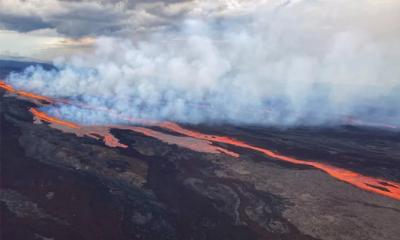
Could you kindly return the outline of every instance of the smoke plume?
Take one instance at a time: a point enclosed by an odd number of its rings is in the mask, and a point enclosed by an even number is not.
[[[235,12],[214,17],[196,16],[186,19],[180,25],[149,34],[140,41],[117,37],[98,37],[93,52],[53,61],[57,69],[45,70],[40,67],[30,67],[22,73],[9,75],[7,81],[19,88],[52,97],[67,98],[91,106],[108,109],[132,117],[193,123],[220,123],[276,125],[283,126],[340,124],[349,116],[363,121],[395,124],[400,122],[400,44],[400,4],[395,1],[315,1],[293,1],[278,5],[265,4],[240,14]],[[59,114],[70,120],[86,123],[108,123],[118,121],[103,111],[92,110],[73,105],[57,105],[45,110],[53,114]]]

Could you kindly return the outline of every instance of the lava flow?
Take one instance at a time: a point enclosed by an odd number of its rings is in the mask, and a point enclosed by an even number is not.
[[[377,193],[385,196],[400,200],[400,184],[395,182],[380,179],[366,176],[344,169],[313,161],[297,159],[292,157],[282,155],[267,149],[250,145],[244,142],[223,136],[210,135],[197,132],[183,128],[175,123],[167,122],[160,125],[160,126],[166,129],[188,136],[209,141],[223,143],[260,152],[268,157],[295,164],[310,166],[321,170],[336,178],[365,190]]]
[[[108,128],[101,127],[95,126],[81,126],[77,124],[70,122],[58,119],[59,118],[52,117],[43,112],[39,111],[32,107],[29,111],[35,116],[36,120],[48,122],[48,123],[52,124],[51,126],[65,132],[73,133],[80,137],[87,136],[93,138],[97,140],[102,139],[105,144],[110,147],[116,147],[127,148],[128,146],[120,143],[118,139],[117,139],[110,133]]]
[[[69,122],[58,119],[54,117],[52,117],[44,113],[39,111],[34,108],[31,108],[30,111],[38,120],[40,120],[52,123],[70,128],[74,129],[78,129],[80,128],[79,125]]]
[[[239,155],[226,149],[212,145],[213,142],[226,144],[259,152],[270,158],[295,164],[310,166],[323,171],[335,178],[348,183],[359,188],[385,196],[395,199],[400,200],[400,184],[395,182],[380,179],[366,176],[347,170],[314,161],[307,160],[303,160],[273,152],[269,149],[253,146],[244,142],[224,136],[210,135],[186,129],[175,123],[169,122],[148,121],[124,117],[123,120],[131,120],[136,123],[141,122],[147,125],[156,126],[187,136],[186,137],[170,135],[146,128],[142,127],[124,126],[81,126],[77,124],[61,120],[50,116],[33,108],[29,109],[35,117],[39,120],[45,121],[55,125],[55,127],[61,126],[61,130],[73,132],[79,136],[87,136],[98,139],[101,137],[107,146],[114,147],[121,147],[125,148],[129,146],[120,143],[110,132],[110,128],[116,128],[134,131],[160,140],[172,144],[176,144],[199,152],[220,153],[224,153],[233,157],[239,157]],[[25,92],[16,90],[12,87],[0,81],[0,87],[12,93],[37,100],[44,100],[50,103],[55,102],[48,98]],[[111,114],[116,117],[122,117],[117,114]],[[89,107],[93,110],[97,107]],[[63,103],[68,104],[68,102]]]
[[[47,97],[42,96],[31,93],[24,91],[14,89],[12,86],[0,80],[0,88],[1,88],[13,94],[14,94],[31,99],[33,99],[43,101],[50,103],[54,102],[53,101],[53,100]]]
[[[140,133],[146,136],[158,139],[169,144],[175,144],[194,151],[208,153],[223,153],[233,157],[238,157],[238,154],[217,146],[213,146],[210,141],[203,140],[190,137],[176,136],[163,133],[143,127],[126,126],[122,125],[110,126],[90,126],[80,125],[53,117],[50,116],[43,112],[38,111],[37,109],[31,108],[30,112],[34,115],[36,119],[50,123],[53,128],[56,128],[62,131],[72,133],[80,137],[85,136],[93,138],[97,140],[102,139],[105,144],[110,147],[114,147],[127,148],[128,146],[120,143],[118,139],[110,133],[110,129],[122,129]]]
[[[240,155],[223,148],[211,145],[210,141],[206,141],[206,140],[189,137],[176,136],[163,133],[146,128],[142,127],[128,127],[125,128],[133,131],[142,133],[144,135],[158,139],[162,141],[170,144],[174,144],[196,151],[200,152],[215,153],[222,153],[236,158]]]

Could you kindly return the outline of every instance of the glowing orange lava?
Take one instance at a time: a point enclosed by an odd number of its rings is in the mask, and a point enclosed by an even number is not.
[[[80,128],[79,125],[66,121],[64,121],[54,117],[52,117],[44,113],[39,111],[34,108],[30,108],[30,110],[29,110],[36,118],[41,120],[44,121],[62,126],[74,129],[78,129]]]
[[[32,99],[40,100],[41,101],[45,101],[52,104],[53,100],[47,97],[42,96],[24,91],[14,89],[11,85],[8,84],[1,80],[0,81],[0,87],[9,92],[20,96]]]
[[[176,136],[167,134],[143,127],[121,126],[82,126],[50,116],[31,107],[30,111],[37,119],[48,122],[56,126],[67,127],[62,131],[71,131],[80,136],[88,136],[97,139],[102,138],[105,144],[111,147],[121,147],[125,148],[129,146],[120,143],[110,132],[110,128],[128,129],[160,140],[172,144],[176,144],[196,151],[216,153],[223,153],[235,157],[239,157],[239,154],[235,153],[223,148],[211,145],[212,142],[228,144],[234,146],[259,152],[270,158],[295,164],[310,166],[321,170],[333,177],[362,189],[395,199],[400,200],[400,184],[395,182],[385,180],[366,176],[344,169],[309,160],[303,160],[273,152],[268,149],[250,145],[244,142],[229,137],[205,134],[191,130],[186,129],[175,123],[169,122],[146,121],[146,120],[127,117],[111,111],[112,116],[135,123],[156,126],[187,136],[188,137]],[[26,92],[16,90],[11,86],[0,80],[0,87],[12,93],[29,98],[39,100],[43,100],[51,103],[55,101],[46,97],[40,96]],[[96,109],[96,107],[83,105],[85,108]],[[62,102],[67,104],[72,102],[62,100]],[[108,111],[105,108],[100,111]]]
[[[90,126],[80,125],[59,119],[48,115],[33,108],[29,109],[37,119],[51,123],[54,127],[66,132],[70,132],[75,134],[78,136],[87,136],[98,140],[102,139],[107,146],[112,147],[116,147],[127,148],[128,146],[120,143],[118,139],[109,132],[111,128],[128,130],[140,133],[144,135],[158,139],[169,144],[175,144],[195,151],[209,153],[224,153],[233,157],[238,157],[239,155],[233,152],[227,150],[220,147],[214,146],[208,141],[188,137],[176,136],[163,133],[150,129],[142,127],[136,127],[120,125],[121,126]],[[67,127],[67,129],[58,127],[58,126]]]
[[[128,148],[128,146],[124,144],[121,144],[118,139],[113,136],[112,134],[108,133],[109,134],[105,134],[103,140],[106,145],[111,147],[115,147]]]
[[[177,124],[169,122],[160,124],[161,127],[195,138],[216,142],[224,143],[260,152],[269,157],[279,160],[296,164],[310,166],[321,170],[336,178],[365,190],[377,193],[385,196],[400,200],[400,184],[395,182],[380,179],[366,176],[344,169],[313,161],[297,159],[292,157],[282,155],[267,149],[250,145],[244,142],[233,139],[228,137],[204,134],[183,128]]]
[[[34,108],[32,108],[29,110],[37,119],[53,124],[53,127],[57,128],[65,132],[71,132],[75,134],[80,137],[87,136],[98,140],[102,139],[105,144],[110,147],[116,147],[127,148],[128,146],[120,143],[118,139],[113,136],[109,131],[109,127],[95,126],[83,126],[70,122],[58,119],[59,118],[49,116],[49,115]]]
[[[188,137],[176,136],[163,133],[150,129],[142,127],[130,127],[125,129],[127,129],[144,134],[144,135],[158,139],[162,141],[170,144],[174,144],[196,151],[200,152],[213,153],[223,153],[233,157],[239,157],[239,154],[235,153],[223,148],[211,145],[210,141],[205,141],[205,140]]]

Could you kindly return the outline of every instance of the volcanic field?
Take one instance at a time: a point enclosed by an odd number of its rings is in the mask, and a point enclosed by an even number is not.
[[[353,120],[341,127],[302,127],[283,129],[254,126],[210,125],[183,125],[178,123],[132,118],[109,110],[86,105],[66,99],[55,99],[20,90],[1,80],[0,84],[1,116],[1,187],[0,192],[1,214],[1,239],[221,239],[391,239],[396,240],[400,235],[400,134],[396,127],[373,126]],[[119,125],[84,125],[47,114],[42,108],[53,104],[68,104],[97,111],[106,111],[114,118],[126,123]],[[4,79],[9,72],[1,73]]]

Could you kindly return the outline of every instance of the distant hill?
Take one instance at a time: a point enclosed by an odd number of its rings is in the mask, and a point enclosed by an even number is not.
[[[9,73],[14,72],[18,72],[22,71],[26,68],[33,65],[41,65],[43,68],[48,69],[54,68],[54,66],[50,64],[44,63],[35,62],[27,61],[4,60],[2,60],[0,59],[0,79],[2,79],[6,77]]]

